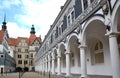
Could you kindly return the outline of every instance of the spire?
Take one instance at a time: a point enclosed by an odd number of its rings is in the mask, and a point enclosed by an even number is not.
[[[6,30],[7,29],[6,22],[6,14],[4,14],[4,20],[2,24],[4,24],[2,26],[2,30]]]
[[[34,25],[32,25],[30,33],[33,34],[37,33],[35,31]]]

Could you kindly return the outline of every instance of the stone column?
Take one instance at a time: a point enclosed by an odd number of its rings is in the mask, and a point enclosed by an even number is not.
[[[110,51],[110,55],[112,67],[113,78],[120,78],[120,59],[118,46],[117,39],[117,33],[113,32],[108,34],[109,36],[109,43]]]
[[[55,57],[53,53],[52,54],[52,74],[55,74]]]
[[[60,58],[61,58],[58,54],[57,58],[57,62],[58,70],[58,75],[61,75],[61,69]]]
[[[69,77],[70,75],[70,52],[66,52],[65,55],[66,53],[66,77]]]
[[[85,54],[86,45],[81,45],[79,46],[80,50],[80,54],[81,66],[81,78],[87,78],[87,72],[86,59],[86,52]]]
[[[48,72],[50,72],[51,66],[50,68],[50,63],[51,59],[49,54],[48,56]]]
[[[47,63],[48,61],[46,56],[46,63],[45,61],[46,68],[46,72],[47,74],[48,67]]]

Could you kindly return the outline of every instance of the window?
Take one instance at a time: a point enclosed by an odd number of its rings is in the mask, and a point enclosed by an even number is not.
[[[88,6],[88,1],[87,0],[83,0],[84,9],[86,9]]]
[[[61,27],[59,27],[59,35],[61,35]]]
[[[94,49],[94,62],[95,64],[100,63],[104,63],[104,57],[103,46],[102,42],[99,41],[95,44]]]
[[[22,64],[22,60],[18,60],[18,64]]]
[[[75,18],[74,12],[73,10],[71,14],[72,20],[73,23]]]
[[[61,28],[61,29],[62,34],[64,30],[63,25],[62,23]]]
[[[25,49],[25,52],[28,52],[28,49]]]
[[[29,56],[27,55],[25,55],[25,58],[29,58]]]
[[[31,59],[33,56],[33,54],[31,54]]]
[[[70,16],[68,16],[68,25],[70,25]]]
[[[75,19],[75,15],[74,11],[71,11],[67,19],[68,19],[68,25],[72,24],[73,23]]]
[[[1,55],[1,59],[2,58],[5,56]]]
[[[24,62],[24,65],[28,64],[28,61],[26,59]]]
[[[19,47],[18,52],[21,52],[21,49]]]
[[[22,55],[18,54],[18,58],[22,58]]]
[[[31,59],[30,64],[31,65],[33,65],[33,61]]]

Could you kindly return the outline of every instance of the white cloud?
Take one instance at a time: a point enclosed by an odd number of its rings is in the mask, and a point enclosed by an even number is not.
[[[15,37],[19,37],[17,36],[22,37],[29,37],[30,33],[29,34],[30,30],[24,28],[20,28],[16,23],[12,22],[8,22],[7,24],[7,28],[10,38],[11,36]]]
[[[14,0],[8,1],[10,0],[5,0],[3,4],[1,4],[5,6],[3,7],[10,8],[11,8],[12,5],[16,5],[17,6],[22,5],[20,6],[22,10],[21,14],[19,13],[20,14],[15,14],[14,17],[17,22],[10,22],[7,23],[9,35],[14,37],[19,36],[28,36],[30,33],[29,34],[30,30],[30,29],[25,29],[20,27],[17,23],[18,22],[22,24],[19,25],[24,25],[21,27],[26,26],[30,26],[29,28],[31,27],[32,24],[34,24],[37,31],[36,30],[36,35],[39,36],[40,34],[43,40],[44,37],[47,33],[49,29],[51,24],[53,24],[54,21],[60,11],[60,6],[63,6],[66,0]]]
[[[20,4],[21,3],[20,0],[5,0],[1,3],[0,8],[6,8],[10,9],[12,5],[16,5],[16,6]]]
[[[34,0],[22,0],[23,6],[22,6],[24,14],[20,15],[16,15],[16,18],[20,18],[19,19],[20,22],[25,24],[31,26],[31,24],[34,24],[36,28],[37,25],[40,30],[36,32],[39,33],[40,36],[40,33],[43,39],[44,37],[47,33],[49,29],[51,24],[53,24],[53,22],[57,16],[60,10],[60,6],[62,6],[65,2],[65,0],[46,0],[42,3],[39,2]]]

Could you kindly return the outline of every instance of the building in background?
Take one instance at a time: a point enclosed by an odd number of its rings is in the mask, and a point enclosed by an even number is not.
[[[7,71],[11,72],[9,71],[14,71],[15,69],[15,61],[13,57],[13,51],[8,44],[8,40],[9,36],[7,30],[7,28],[5,18],[4,19],[4,23],[3,21],[2,29],[0,31],[0,73],[9,72]]]
[[[29,38],[25,37],[11,38],[8,39],[9,44],[13,50],[14,52],[14,58],[16,62],[16,71],[20,71],[18,70],[23,71],[21,70],[28,71],[34,71],[34,61],[35,55],[38,50],[38,49],[42,42],[41,37],[36,37],[35,32],[36,34],[35,30],[34,25],[32,25],[30,33],[30,37]]]
[[[120,0],[66,0],[66,3],[61,8],[61,10],[56,18],[42,43],[41,47],[40,47],[35,59],[35,70],[44,73],[52,72],[52,74],[57,75],[59,75],[71,78],[120,78]],[[65,77],[60,77],[63,78]]]

